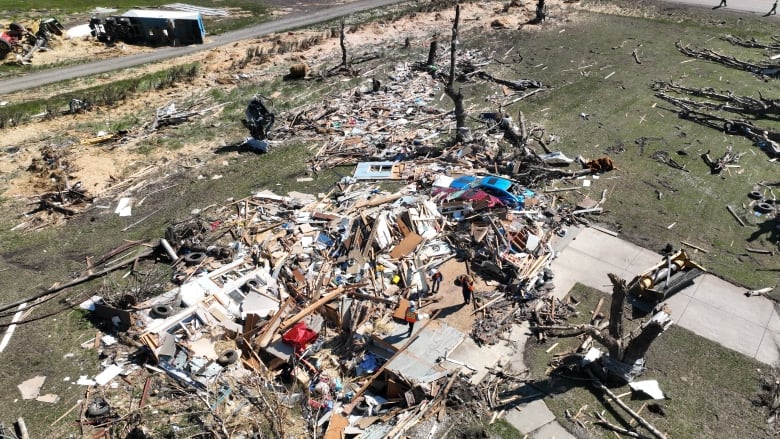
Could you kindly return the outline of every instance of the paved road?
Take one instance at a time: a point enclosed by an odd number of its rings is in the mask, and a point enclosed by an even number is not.
[[[401,0],[361,0],[322,10],[304,12],[298,13],[252,27],[230,32],[213,37],[206,44],[181,47],[161,48],[153,52],[109,59],[73,66],[41,71],[23,76],[5,79],[0,82],[0,95],[11,93],[64,80],[72,79],[150,63],[214,48],[220,46],[277,32],[295,29],[359,12],[396,3]]]
[[[728,6],[723,8],[716,8],[720,11],[726,11],[730,10],[744,12],[753,12],[763,15],[771,9],[774,0],[727,0]],[[720,0],[662,0],[668,3],[673,3],[697,6],[702,6],[714,8],[720,4]]]

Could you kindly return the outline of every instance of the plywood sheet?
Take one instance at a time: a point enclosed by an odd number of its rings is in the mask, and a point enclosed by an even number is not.
[[[423,237],[416,233],[413,232],[408,235],[397,245],[393,249],[390,253],[391,258],[399,259],[406,256],[412,252],[424,239]]]

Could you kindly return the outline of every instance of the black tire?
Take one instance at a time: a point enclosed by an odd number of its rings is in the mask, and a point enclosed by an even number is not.
[[[258,281],[253,279],[246,281],[245,285],[248,291],[254,289],[259,289],[260,285]]]
[[[185,255],[183,259],[184,259],[185,264],[190,265],[195,265],[200,263],[206,258],[206,254],[202,252],[192,252]]]
[[[765,202],[761,202],[757,204],[756,203],[755,210],[762,213],[768,213],[773,211],[773,206],[769,203]]]
[[[92,402],[87,408],[86,415],[92,417],[98,417],[103,416],[109,413],[110,409],[110,405],[106,400],[101,398]]]
[[[751,191],[748,195],[749,198],[756,200],[762,199],[763,197],[762,193],[759,191]]]
[[[738,134],[738,130],[732,122],[725,122],[724,125],[724,132],[728,134]]]
[[[174,314],[173,306],[168,305],[155,305],[151,311],[152,315],[156,318],[165,318],[169,317]]]
[[[230,350],[223,351],[217,359],[217,363],[223,366],[226,366],[237,362],[240,357],[239,351],[232,349],[228,349]]]
[[[364,400],[361,400],[355,407],[355,411],[359,414],[363,415],[367,415],[369,411],[370,407],[368,403]]]

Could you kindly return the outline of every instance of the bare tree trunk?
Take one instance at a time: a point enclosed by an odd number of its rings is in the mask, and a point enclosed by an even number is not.
[[[621,360],[623,356],[623,348],[622,341],[624,332],[623,323],[623,314],[627,288],[626,282],[615,274],[609,273],[608,275],[613,285],[613,290],[611,302],[609,326],[608,329],[610,337],[618,341],[614,350],[610,349],[610,356],[617,360]]]
[[[532,327],[533,330],[540,331],[550,331],[552,336],[561,337],[572,337],[586,334],[590,336],[595,340],[605,346],[610,352],[619,349],[620,341],[615,339],[608,335],[603,333],[600,329],[593,325],[585,324],[580,325],[568,326],[538,326]]]
[[[430,45],[428,57],[426,66],[427,65],[429,67],[434,66],[436,61],[436,57],[438,49],[438,43],[435,39],[434,41],[432,41]]]
[[[672,322],[667,312],[663,312],[655,315],[651,320],[647,322],[638,335],[634,337],[628,342],[624,352],[622,361],[628,364],[632,364],[639,359],[644,357],[651,344],[666,328]]]
[[[460,5],[456,3],[455,18],[452,29],[451,50],[451,57],[450,70],[447,84],[445,88],[445,93],[452,99],[455,106],[456,128],[456,142],[463,142],[465,138],[464,134],[466,130],[466,115],[463,100],[463,96],[460,89],[456,92],[454,89],[454,84],[457,56],[457,47],[458,29],[460,14]]]
[[[349,68],[347,58],[347,51],[345,43],[345,22],[342,20],[340,28],[340,45],[342,53],[342,67]]]
[[[540,23],[546,19],[546,11],[545,0],[538,0],[537,4],[536,13],[536,22]]]
[[[447,86],[448,89],[453,89],[455,76],[457,56],[457,46],[458,30],[460,14],[460,7],[459,3],[456,3],[455,16],[453,24],[451,40],[451,48],[450,59],[451,57],[450,69]]]

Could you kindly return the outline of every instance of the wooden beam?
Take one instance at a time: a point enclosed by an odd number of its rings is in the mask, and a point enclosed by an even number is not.
[[[294,301],[289,297],[280,307],[279,309],[264,327],[260,335],[256,338],[255,343],[256,348],[259,349],[267,347],[274,335],[283,317],[294,304]]]
[[[742,227],[746,227],[746,225],[743,220],[739,217],[735,211],[730,205],[726,205],[727,210],[731,213],[733,217],[737,220]]]
[[[141,398],[139,404],[139,409],[140,409],[144,408],[148,399],[149,394],[151,386],[152,377],[150,375],[148,378],[147,376],[145,383],[143,387]]]
[[[347,291],[343,287],[338,287],[337,289],[323,296],[318,300],[308,306],[292,317],[284,321],[280,329],[282,332],[288,329],[298,322],[298,321],[307,316],[323,305],[339,297]]]
[[[692,244],[685,241],[680,241],[680,243],[684,245],[692,248],[696,250],[700,251],[704,253],[708,253],[708,250],[706,250],[702,248]]]
[[[604,297],[601,297],[598,302],[592,313],[591,318],[591,322],[592,324],[594,320],[599,313],[604,303],[605,299]]]

